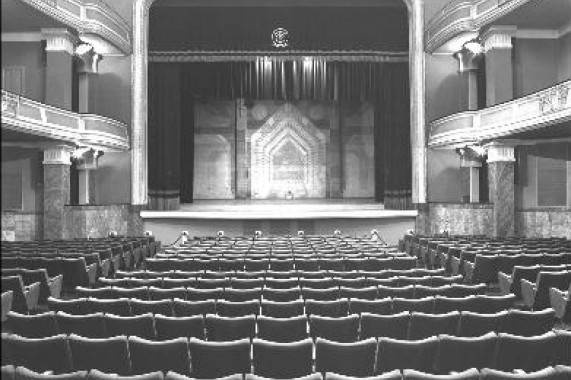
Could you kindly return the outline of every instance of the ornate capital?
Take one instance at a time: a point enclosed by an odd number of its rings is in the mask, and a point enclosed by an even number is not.
[[[492,143],[486,146],[488,154],[488,163],[497,162],[515,162],[515,150],[513,146],[505,145],[498,143]]]
[[[512,38],[515,36],[517,29],[515,26],[494,26],[487,29],[481,36],[481,40],[483,41],[484,49],[486,52],[493,49],[513,49]]]
[[[71,55],[73,55],[75,51],[75,46],[79,41],[78,37],[73,34],[66,29],[60,28],[45,28],[41,30],[41,31],[46,40],[46,51],[62,52],[66,52]]]
[[[458,62],[458,71],[459,73],[477,70],[478,68],[481,56],[478,54],[466,48],[462,48],[460,51],[456,52],[453,56]]]
[[[80,57],[81,63],[78,68],[78,73],[89,74],[98,74],[98,63],[104,58],[99,54],[98,54],[92,49],[78,56]]]
[[[70,146],[66,145],[59,145],[55,146],[51,146],[44,149],[44,157],[43,164],[71,165],[71,154],[74,148]]]
[[[89,149],[88,151],[84,152],[81,156],[77,158],[77,170],[93,170],[97,169],[98,165],[98,157],[100,156],[100,152],[96,151],[93,149]]]

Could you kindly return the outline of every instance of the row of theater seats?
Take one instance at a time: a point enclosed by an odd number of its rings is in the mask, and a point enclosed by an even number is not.
[[[310,375],[315,372],[320,373],[332,372],[344,375],[362,377],[398,370],[409,369],[438,374],[463,371],[472,368],[492,368],[505,371],[521,370],[526,371],[536,371],[553,365],[571,365],[571,333],[567,331],[556,331],[533,337],[521,337],[513,335],[491,333],[471,338],[442,335],[415,341],[404,341],[387,338],[378,339],[372,338],[352,343],[339,343],[319,338],[314,341],[310,339],[289,343],[278,343],[257,339],[243,339],[224,342],[209,342],[193,338],[180,338],[158,342],[135,337],[118,336],[106,339],[91,339],[74,335],[60,335],[38,339],[32,339],[6,334],[2,334],[2,365],[24,366],[38,372],[68,373],[73,371],[94,369],[120,375],[143,374],[155,371],[171,371],[201,379],[217,378],[234,374],[252,373],[274,379],[288,379]]]
[[[521,254],[512,256],[500,254],[501,255],[492,255],[476,254],[473,262],[465,261],[464,266],[464,271],[467,281],[471,281],[491,283],[496,283],[498,280],[498,272],[510,273],[515,266],[530,266],[537,265],[560,266],[565,266],[564,270],[568,270],[571,265],[571,251],[557,254],[543,254],[535,255]]]
[[[116,298],[112,299],[82,298],[68,300],[48,299],[48,308],[53,311],[61,311],[77,315],[87,314],[95,312],[111,313],[124,316],[144,314],[148,313],[179,316],[203,315],[215,313],[224,316],[262,315],[274,317],[289,317],[301,315],[317,315],[333,317],[345,316],[349,314],[359,314],[365,312],[382,315],[399,313],[404,311],[411,312],[421,312],[429,314],[443,314],[453,311],[467,311],[481,313],[493,313],[512,308],[515,300],[513,296],[493,296],[480,295],[455,298],[438,296],[415,299],[403,298],[385,298],[376,300],[358,299],[339,299],[328,301],[298,299],[290,301],[253,300],[232,302],[221,299],[215,300],[189,301],[177,298],[157,300],[142,300],[135,298]]]
[[[153,340],[165,340],[180,337],[192,337],[214,341],[223,341],[256,337],[271,341],[282,342],[291,342],[307,338],[323,338],[338,342],[352,342],[373,337],[387,337],[406,340],[422,339],[433,335],[446,334],[456,336],[476,336],[490,332],[502,332],[525,336],[542,334],[552,329],[555,323],[555,312],[549,309],[541,312],[504,311],[493,314],[483,314],[455,311],[438,315],[415,312],[403,312],[390,315],[381,315],[366,313],[349,315],[342,317],[307,316],[303,315],[284,318],[251,315],[238,317],[226,317],[212,314],[183,317],[174,317],[158,314],[143,314],[135,316],[120,316],[112,314],[97,313],[82,315],[73,315],[62,312],[48,312],[30,316],[9,312],[6,327],[13,333],[32,338],[44,337],[61,333],[76,334],[92,338],[112,337],[118,335],[136,336]]]
[[[49,277],[46,269],[31,269],[15,268],[11,269],[3,268],[1,270],[2,277],[15,276],[20,276],[24,286],[29,286],[35,283],[39,283],[40,291],[38,303],[43,304],[45,303],[48,297],[52,297],[59,298],[61,294],[63,283],[63,275],[59,275],[54,277]]]
[[[229,279],[272,278],[291,278],[295,277],[300,278],[314,279],[331,278],[358,278],[362,277],[369,278],[415,277],[446,275],[444,269],[435,269],[413,268],[411,269],[398,269],[371,271],[354,271],[314,270],[273,271],[269,270],[255,271],[186,271],[180,270],[158,271],[144,270],[124,271],[120,270],[115,273],[115,279],[124,278],[140,278],[144,279],[161,278],[180,278],[184,279],[215,278]]]
[[[212,299],[217,300],[221,299],[232,302],[239,302],[263,299],[280,302],[294,301],[298,299],[322,301],[333,301],[345,298],[374,300],[388,298],[405,298],[409,299],[436,296],[455,298],[466,297],[470,295],[476,295],[483,299],[484,288],[479,285],[455,286],[451,285],[434,287],[412,285],[400,287],[391,287],[379,285],[365,288],[358,288],[338,287],[323,289],[302,288],[298,287],[282,289],[266,288],[243,289],[225,288],[204,289],[196,288],[168,288],[146,287],[128,288],[116,287],[90,288],[76,287],[76,296],[104,299],[133,298],[144,300],[157,300],[178,298],[183,300],[196,301]],[[510,300],[515,299],[513,295],[499,296]]]
[[[566,265],[552,266],[542,265],[520,266],[518,265],[513,267],[511,272],[507,271],[500,271],[498,274],[498,284],[501,292],[505,294],[512,293],[520,300],[522,296],[521,289],[521,280],[525,279],[533,283],[537,281],[538,277],[541,272],[559,272],[567,270],[571,270],[571,265]]]
[[[145,266],[148,270],[157,271],[182,270],[189,271],[200,271],[204,270],[215,271],[257,271],[272,270],[279,271],[302,270],[308,271],[325,270],[336,270],[343,271],[360,270],[373,271],[391,269],[409,269],[417,267],[417,259],[413,257],[403,257],[399,256],[384,258],[355,258],[333,257],[315,256],[292,258],[266,258],[262,256],[258,258],[228,259],[215,257],[210,259],[166,258],[149,258],[145,260]]]
[[[322,289],[338,287],[361,288],[380,285],[397,287],[401,287],[410,285],[439,286],[463,282],[463,276],[428,275],[430,276],[396,276],[387,278],[367,277],[357,277],[353,278],[324,276],[320,278],[292,277],[277,278],[273,277],[229,278],[204,278],[200,277],[178,278],[173,279],[168,277],[148,279],[132,278],[100,278],[98,285],[103,286],[136,287],[143,286],[151,286],[164,288],[185,287],[208,289],[219,288],[252,289],[267,287],[277,289],[301,287],[303,289]]]
[[[369,378],[369,380],[512,380],[516,378],[539,380],[567,380],[571,374],[571,367],[559,365],[554,367],[549,367],[533,372],[518,371],[516,375],[513,371],[509,372],[486,368],[478,370],[474,368],[464,371],[447,375],[435,375],[413,370],[395,370]],[[138,380],[197,380],[171,371],[166,373],[159,371],[148,373],[143,375],[125,376],[119,377],[115,374],[109,374],[97,370],[79,371],[63,375],[46,375],[35,372],[24,367],[2,366],[2,379],[11,380]],[[293,379],[291,380],[357,380],[361,378],[337,374],[330,371],[323,374],[319,373]],[[269,378],[249,373],[247,374],[235,374],[219,378],[215,380],[270,380]]]

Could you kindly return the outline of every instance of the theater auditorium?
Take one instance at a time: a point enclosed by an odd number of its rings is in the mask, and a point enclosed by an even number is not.
[[[357,380],[571,380],[571,0],[2,0],[1,228],[1,378],[9,380]]]

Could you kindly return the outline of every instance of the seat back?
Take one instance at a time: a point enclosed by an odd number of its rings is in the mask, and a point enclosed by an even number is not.
[[[250,364],[250,339],[242,339],[233,341],[219,342],[207,342],[192,338],[189,340],[189,348],[191,360],[192,376],[198,379],[213,379],[235,374],[240,374],[249,373],[251,369]]]
[[[73,359],[73,364],[74,370],[89,370],[96,369],[104,372],[117,374],[121,376],[126,376],[131,372],[128,345],[126,336],[118,336],[102,339],[96,339],[88,338],[72,334],[68,339],[71,355]]]
[[[302,340],[308,338],[308,324],[307,317],[303,315],[285,318],[278,318],[263,316],[259,316],[257,319],[257,336],[262,339],[277,342],[293,342]]]
[[[129,351],[131,362],[131,373],[135,375],[145,374],[150,372],[159,371],[165,372],[172,371],[185,375],[190,375],[190,362],[188,340],[185,338],[180,338],[156,342],[132,336],[129,339]]]
[[[18,366],[22,366],[37,372],[53,371],[55,374],[68,373],[72,371],[72,362],[70,352],[66,335],[59,335],[43,338],[26,338],[15,335],[8,335],[2,334],[2,349],[3,363],[5,363],[4,358],[9,356],[11,364]]]
[[[199,315],[214,314],[216,313],[216,300],[191,301],[187,301],[182,299],[173,299],[173,308],[174,316],[178,317]]]
[[[396,339],[406,339],[407,337],[410,320],[410,313],[405,312],[389,315],[377,315],[363,312],[361,315],[360,338],[361,339],[388,337]]]
[[[253,338],[255,334],[255,329],[256,317],[252,315],[241,317],[224,317],[213,315],[207,315],[205,320],[206,334],[208,341],[230,341],[245,338]]]
[[[267,341],[260,339],[254,339],[253,344],[253,354],[254,374],[268,378],[277,379],[290,379],[310,375],[312,371],[312,361],[313,347],[312,340],[308,338],[300,341],[288,343],[280,343]]]
[[[322,338],[336,342],[353,342],[358,340],[360,319],[359,315],[355,314],[344,317],[334,317],[334,318],[315,315],[311,315],[309,318],[310,333],[312,338]]]
[[[102,338],[106,337],[106,327],[103,314],[101,313],[95,313],[83,315],[71,315],[60,311],[56,313],[55,319],[56,318],[59,329],[60,332],[66,334],[76,334],[84,337],[93,338]]]
[[[47,337],[59,334],[59,330],[54,312],[48,312],[32,315],[27,315],[14,312],[9,312],[7,316],[7,322],[11,329],[12,333],[16,334],[23,337],[32,338],[40,338]]]
[[[111,337],[120,335],[133,336],[139,337],[145,339],[155,339],[156,335],[153,316],[151,313],[141,315],[125,317],[111,314],[106,314],[104,318],[105,320],[106,332],[107,336]]]
[[[373,376],[375,367],[375,358],[377,342],[374,338],[367,339],[352,343],[341,343],[329,341],[318,337],[315,344],[315,371],[323,373],[328,372],[332,372],[344,375],[359,377]]]
[[[429,373],[433,373],[433,366],[438,344],[438,337],[431,337],[421,340],[411,341],[388,338],[381,338],[378,343],[377,358],[377,373],[384,373],[395,369],[399,370],[410,369]]]

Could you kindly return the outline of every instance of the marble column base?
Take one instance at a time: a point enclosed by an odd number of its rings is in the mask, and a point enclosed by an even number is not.
[[[494,237],[507,237],[515,235],[515,185],[514,181],[515,167],[515,162],[510,162],[499,161],[497,162],[490,162],[488,166],[489,198],[493,206],[492,231]]]
[[[43,235],[43,239],[64,239],[64,206],[70,202],[70,166],[65,164],[44,164],[44,212]]]

